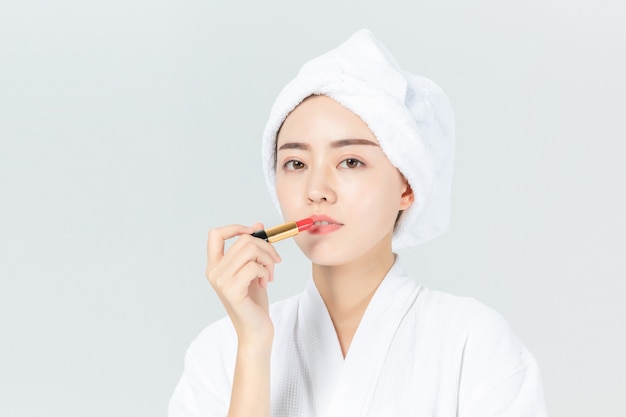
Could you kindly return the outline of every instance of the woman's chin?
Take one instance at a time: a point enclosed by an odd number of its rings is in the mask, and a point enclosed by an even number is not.
[[[298,244],[298,245],[303,253],[313,264],[321,266],[338,266],[347,265],[357,261],[362,261],[364,256],[368,251],[358,250],[364,248],[358,248],[353,245],[335,245],[320,243],[314,245]]]
[[[302,252],[313,264],[324,266],[334,266],[347,265],[356,262],[367,262],[373,259],[379,259],[384,256],[391,253],[391,248],[392,230],[388,233],[383,235],[377,236],[373,234],[366,234],[347,237],[334,234],[323,236],[314,236],[303,234],[296,236],[295,241]]]
[[[336,254],[319,253],[319,251],[313,251],[309,252],[307,251],[303,251],[304,254],[313,264],[321,266],[337,266],[345,264],[347,260],[339,254],[335,253]]]
[[[314,244],[299,242],[295,240],[304,255],[314,264],[324,266],[336,266],[344,264],[350,261],[350,255],[344,250],[335,246],[327,245],[318,243]]]

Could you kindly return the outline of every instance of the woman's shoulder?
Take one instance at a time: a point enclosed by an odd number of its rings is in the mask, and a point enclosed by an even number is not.
[[[535,359],[518,337],[516,333],[505,317],[495,309],[471,297],[463,297],[439,291],[424,289],[423,300],[427,324],[435,332],[440,332],[441,337],[449,341],[453,340],[466,360],[465,369],[477,367],[471,371],[480,372],[485,369],[490,369],[501,378],[505,378],[510,375],[535,364]],[[495,368],[485,365],[494,363]]]
[[[503,314],[474,298],[458,296],[438,291],[424,290],[424,311],[429,318],[425,319],[434,334],[441,338],[441,345],[450,347],[448,359],[455,357],[460,359],[460,385],[463,389],[459,397],[464,409],[487,410],[495,404],[503,403],[512,410],[515,397],[520,400],[520,404],[529,404],[539,410],[544,410],[540,373],[536,359],[519,338]],[[542,411],[538,411],[536,415],[544,415]],[[477,411],[477,415],[486,415]]]
[[[503,315],[493,308],[472,297],[462,296],[440,291],[423,288],[420,295],[422,307],[425,311],[426,315],[431,318],[444,321],[450,324],[476,330],[485,329],[509,329],[510,327]]]
[[[452,338],[459,344],[467,355],[482,357],[491,349],[491,353],[500,352],[507,352],[515,357],[518,363],[526,364],[534,360],[527,350],[506,318],[497,310],[471,297],[459,296],[435,290],[423,289],[421,296],[421,311],[417,314],[422,315],[423,325],[447,339]]]
[[[396,274],[401,280],[416,282],[418,290],[416,300],[412,307],[416,319],[423,324],[431,322],[439,328],[447,326],[452,328],[456,331],[463,329],[508,329],[509,325],[499,312],[473,297],[462,296],[430,288],[419,283],[406,271],[401,263],[397,261]]]

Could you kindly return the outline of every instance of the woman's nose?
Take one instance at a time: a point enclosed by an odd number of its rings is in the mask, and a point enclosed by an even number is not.
[[[332,203],[336,202],[336,195],[332,173],[327,167],[318,167],[317,168],[309,169],[308,173],[306,195],[310,203],[319,203],[323,202]]]

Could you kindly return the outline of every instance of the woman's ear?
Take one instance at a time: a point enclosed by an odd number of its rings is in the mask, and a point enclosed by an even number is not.
[[[400,210],[405,210],[409,208],[414,201],[414,194],[412,189],[410,185],[406,179],[404,179],[404,182],[402,190],[400,205]]]

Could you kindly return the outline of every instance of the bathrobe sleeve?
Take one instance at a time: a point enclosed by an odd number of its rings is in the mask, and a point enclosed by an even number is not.
[[[484,308],[480,314],[473,320],[466,339],[461,372],[459,408],[458,417],[547,417],[539,368],[533,356],[521,342],[500,314],[488,308]]]
[[[183,374],[179,381],[169,402],[168,417],[223,417],[227,416],[231,392],[233,371],[237,345],[234,330],[227,319],[223,319],[209,326],[201,332],[188,349],[186,354]]]

